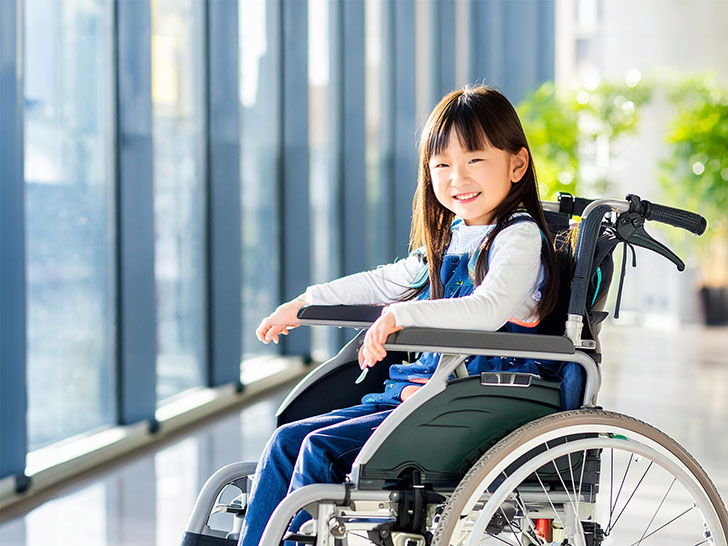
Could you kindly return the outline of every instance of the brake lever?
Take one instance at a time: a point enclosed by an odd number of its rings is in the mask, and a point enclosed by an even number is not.
[[[655,252],[663,256],[674,263],[679,271],[685,270],[685,263],[671,250],[663,244],[651,237],[644,228],[645,220],[639,213],[634,212],[620,213],[620,215],[617,221],[617,234],[620,239],[636,246],[642,247]]]

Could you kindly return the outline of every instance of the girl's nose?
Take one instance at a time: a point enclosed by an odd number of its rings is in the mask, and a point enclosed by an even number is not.
[[[465,172],[463,168],[461,167],[454,166],[451,173],[451,185],[456,186],[460,185],[464,183],[467,177]]]

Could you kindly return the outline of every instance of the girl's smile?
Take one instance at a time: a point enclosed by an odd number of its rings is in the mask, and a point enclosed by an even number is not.
[[[476,197],[480,195],[480,192],[474,192],[476,193],[461,194],[455,195],[454,198],[461,202],[469,202],[473,201]]]
[[[487,144],[485,148],[476,150],[469,150],[464,146],[456,132],[452,130],[446,148],[430,157],[429,166],[434,193],[439,202],[469,225],[482,225],[494,223],[494,210],[507,196],[511,190],[512,184],[518,182],[523,176],[528,166],[528,151],[523,147],[516,155]]]

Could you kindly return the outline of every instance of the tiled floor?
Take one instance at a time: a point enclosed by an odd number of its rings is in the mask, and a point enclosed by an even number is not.
[[[105,546],[174,546],[179,544],[189,514],[200,486],[214,470],[232,461],[256,459],[273,427],[273,414],[284,393],[279,391],[233,415],[229,415],[101,473],[68,487],[43,504],[0,525],[0,544],[6,546],[74,545]],[[691,326],[679,332],[610,325],[606,326],[602,336],[604,355],[604,382],[599,402],[605,407],[643,419],[672,436],[690,451],[711,475],[724,498],[728,498],[728,329],[705,329]]]

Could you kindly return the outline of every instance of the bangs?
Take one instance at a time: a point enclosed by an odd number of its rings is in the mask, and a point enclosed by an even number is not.
[[[477,109],[475,97],[462,94],[441,105],[440,111],[435,113],[432,119],[432,124],[429,132],[426,149],[428,157],[441,153],[447,148],[453,129],[462,146],[469,151],[485,149],[493,145],[481,121],[488,118],[481,113],[482,107]]]

